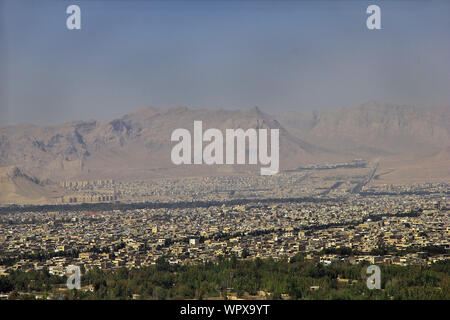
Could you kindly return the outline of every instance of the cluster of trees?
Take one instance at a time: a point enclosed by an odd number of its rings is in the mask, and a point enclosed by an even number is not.
[[[143,299],[205,299],[215,297],[225,299],[231,295],[245,298],[251,295],[261,298],[278,299],[284,298],[299,299],[450,299],[449,277],[450,273],[450,263],[445,261],[428,266],[407,266],[385,265],[381,266],[381,290],[369,290],[366,285],[368,263],[355,265],[340,263],[325,266],[315,261],[307,260],[300,254],[288,260],[259,259],[241,260],[234,257],[228,259],[222,258],[216,263],[208,262],[198,264],[176,265],[169,264],[167,260],[160,258],[155,265],[133,269],[122,268],[115,271],[105,271],[98,269],[92,269],[82,275],[82,290],[73,290],[62,294],[56,288],[64,285],[66,278],[51,276],[44,270],[39,272],[15,272],[6,277],[0,277],[0,291],[43,292],[68,299],[132,299],[134,294]],[[93,290],[83,290],[89,285]]]
[[[230,206],[248,204],[258,202],[259,204],[268,203],[280,203],[303,202],[321,203],[330,201],[335,202],[344,201],[344,199],[336,198],[327,198],[299,197],[293,198],[270,198],[260,199],[256,201],[253,199],[236,199],[224,201],[199,201],[161,202],[129,203],[118,202],[90,203],[71,204],[41,205],[13,205],[0,207],[0,214],[10,213],[33,212],[42,212],[57,211],[62,212],[85,211],[103,211],[122,210],[120,211],[143,209],[156,209],[167,208],[171,209],[178,208],[192,208],[203,207],[220,206],[225,205]]]
[[[403,256],[407,254],[414,253],[420,253],[424,256],[430,257],[442,254],[446,254],[449,252],[444,245],[434,245],[410,247],[400,250],[393,246],[379,245],[378,248],[372,249],[369,253],[370,255],[379,256],[391,255],[396,256]],[[322,249],[321,254],[335,254],[343,256],[360,255],[368,254],[367,252],[363,252],[347,247],[342,247],[338,248],[326,248]]]
[[[16,255],[6,255],[0,259],[0,265],[11,266],[17,262],[21,260],[38,261],[42,262],[55,257],[66,257],[77,258],[79,254],[79,251],[74,249],[72,250],[58,251],[41,251],[34,253],[23,253]]]
[[[35,296],[33,295],[25,295],[21,296],[17,293],[41,293],[50,292],[66,282],[68,278],[48,274],[50,273],[48,271],[45,267],[44,269],[25,272],[19,270],[13,271],[7,276],[0,276],[0,293],[10,293],[10,297],[17,298],[30,298]]]
[[[382,245],[377,248],[372,250],[370,253],[372,255],[393,255],[400,256],[411,253],[421,253],[425,256],[432,256],[449,253],[445,246],[432,245],[416,247],[410,247],[400,250],[394,247],[390,246],[384,246]]]

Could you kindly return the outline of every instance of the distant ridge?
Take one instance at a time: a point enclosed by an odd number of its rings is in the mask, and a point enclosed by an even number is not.
[[[0,167],[0,204],[13,204],[22,203],[31,204],[44,204],[51,201],[51,197],[55,197],[60,194],[52,192],[51,188],[42,185],[38,179],[25,173],[19,168],[15,166],[8,167]]]
[[[432,166],[435,160],[441,163],[449,160],[447,151],[450,146],[450,106],[443,106],[421,109],[408,106],[400,106],[374,101],[370,101],[359,106],[319,112],[288,112],[273,116],[263,112],[257,107],[244,110],[225,110],[193,109],[181,106],[164,109],[145,107],[119,118],[108,121],[76,121],[54,126],[17,125],[0,127],[0,166],[16,166],[38,179],[51,179],[55,181],[75,179],[97,179],[107,178],[132,180],[171,176],[257,174],[258,168],[254,166],[211,166],[203,165],[189,166],[174,166],[170,160],[170,152],[174,144],[170,142],[171,132],[178,127],[192,130],[194,120],[203,120],[203,128],[216,128],[223,130],[230,128],[276,128],[280,130],[280,164],[282,170],[311,164],[349,161],[356,158],[372,159],[377,158],[400,162],[405,159]]]

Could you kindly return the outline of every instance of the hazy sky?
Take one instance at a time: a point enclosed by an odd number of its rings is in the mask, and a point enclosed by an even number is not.
[[[100,120],[111,119],[148,105],[163,108],[175,105],[195,107],[244,109],[256,106],[269,113],[285,110],[323,109],[356,104],[372,99],[402,104],[427,105],[450,103],[450,1],[205,1],[36,1],[0,0],[0,123],[30,122],[40,124],[52,124],[64,121],[95,118]],[[369,4],[377,4],[381,6],[382,30],[369,31],[366,27],[366,9]],[[67,30],[66,25],[66,6],[77,3],[81,8],[81,30]]]

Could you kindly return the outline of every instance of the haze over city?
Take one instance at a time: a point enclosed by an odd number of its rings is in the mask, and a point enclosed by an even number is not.
[[[187,2],[133,1],[77,1],[81,8],[82,30],[67,30],[65,9],[71,1],[14,1],[2,0],[0,4],[1,31],[0,124],[10,124],[26,122],[38,124],[55,124],[67,121],[95,119],[110,120],[149,105],[162,108],[178,105],[197,108],[247,109],[256,106],[268,113],[290,110],[298,111],[332,109],[343,106],[355,106],[373,99],[401,105],[428,106],[448,103],[450,99],[448,88],[450,78],[449,3],[444,1],[381,1],[382,30],[371,31],[365,28],[367,1],[321,1],[313,3],[309,1],[191,1]]]
[[[287,314],[289,306],[303,311],[308,304],[275,303],[274,300],[450,300],[449,250],[450,246],[450,40],[450,1],[376,1],[330,1],[75,1],[0,1],[0,300],[180,300],[172,303],[138,304],[150,312],[163,311],[167,319],[192,316],[228,315],[229,310],[258,310],[258,316]],[[320,314],[344,312],[346,317],[353,308],[329,308],[321,301]],[[367,11],[372,6],[377,21],[371,29]],[[128,310],[124,305],[97,309],[101,312]]]

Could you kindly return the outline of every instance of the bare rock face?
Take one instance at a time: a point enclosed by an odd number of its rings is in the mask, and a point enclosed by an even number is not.
[[[405,106],[396,106],[373,101],[357,107],[346,108],[330,111],[299,113],[294,112],[281,114],[275,117],[262,112],[257,108],[241,111],[194,109],[175,107],[163,110],[151,107],[142,108],[121,118],[103,122],[93,120],[71,122],[56,126],[41,127],[32,125],[7,126],[0,128],[0,166],[18,166],[30,175],[42,179],[62,180],[111,178],[116,179],[144,179],[165,176],[182,176],[248,173],[258,174],[260,168],[236,165],[222,166],[192,165],[188,167],[173,165],[170,159],[171,150],[174,144],[170,140],[171,132],[179,127],[192,131],[194,120],[203,120],[203,128],[227,129],[267,128],[280,130],[280,169],[292,169],[307,164],[338,162],[359,158],[370,159],[382,157],[400,158],[408,156],[419,158],[439,157],[440,161],[449,161],[447,151],[450,144],[450,106],[421,109]]]
[[[39,204],[52,203],[60,195],[55,188],[47,183],[43,183],[38,179],[24,172],[19,168],[15,166],[8,167],[0,167],[0,204]]]
[[[311,142],[339,152],[347,152],[365,157],[369,157],[393,155],[410,155],[427,156],[438,153],[450,145],[450,106],[443,106],[419,109],[409,106],[398,106],[375,101],[371,101],[357,107],[343,108],[331,111],[300,113],[293,112],[281,114],[278,118],[285,128]]]
[[[170,155],[173,144],[170,140],[171,132],[178,128],[193,129],[194,120],[202,120],[205,128],[217,128],[224,131],[228,128],[257,128],[280,129],[280,150],[288,157],[280,164],[287,167],[296,165],[305,161],[311,161],[316,150],[312,145],[292,135],[280,125],[278,121],[256,108],[245,111],[234,111],[189,109],[185,107],[175,107],[164,110],[149,107],[141,109],[136,112],[114,120],[105,122],[89,121],[78,121],[52,127],[39,127],[31,125],[12,126],[0,128],[1,164],[6,165],[17,165],[37,176],[56,180],[86,177],[93,178],[141,178],[150,177],[160,170],[164,174],[169,174],[172,169],[183,175],[180,167],[176,167],[171,163]],[[212,170],[205,165],[188,168],[185,174],[201,174]],[[240,167],[234,166],[231,172],[239,171]]]

